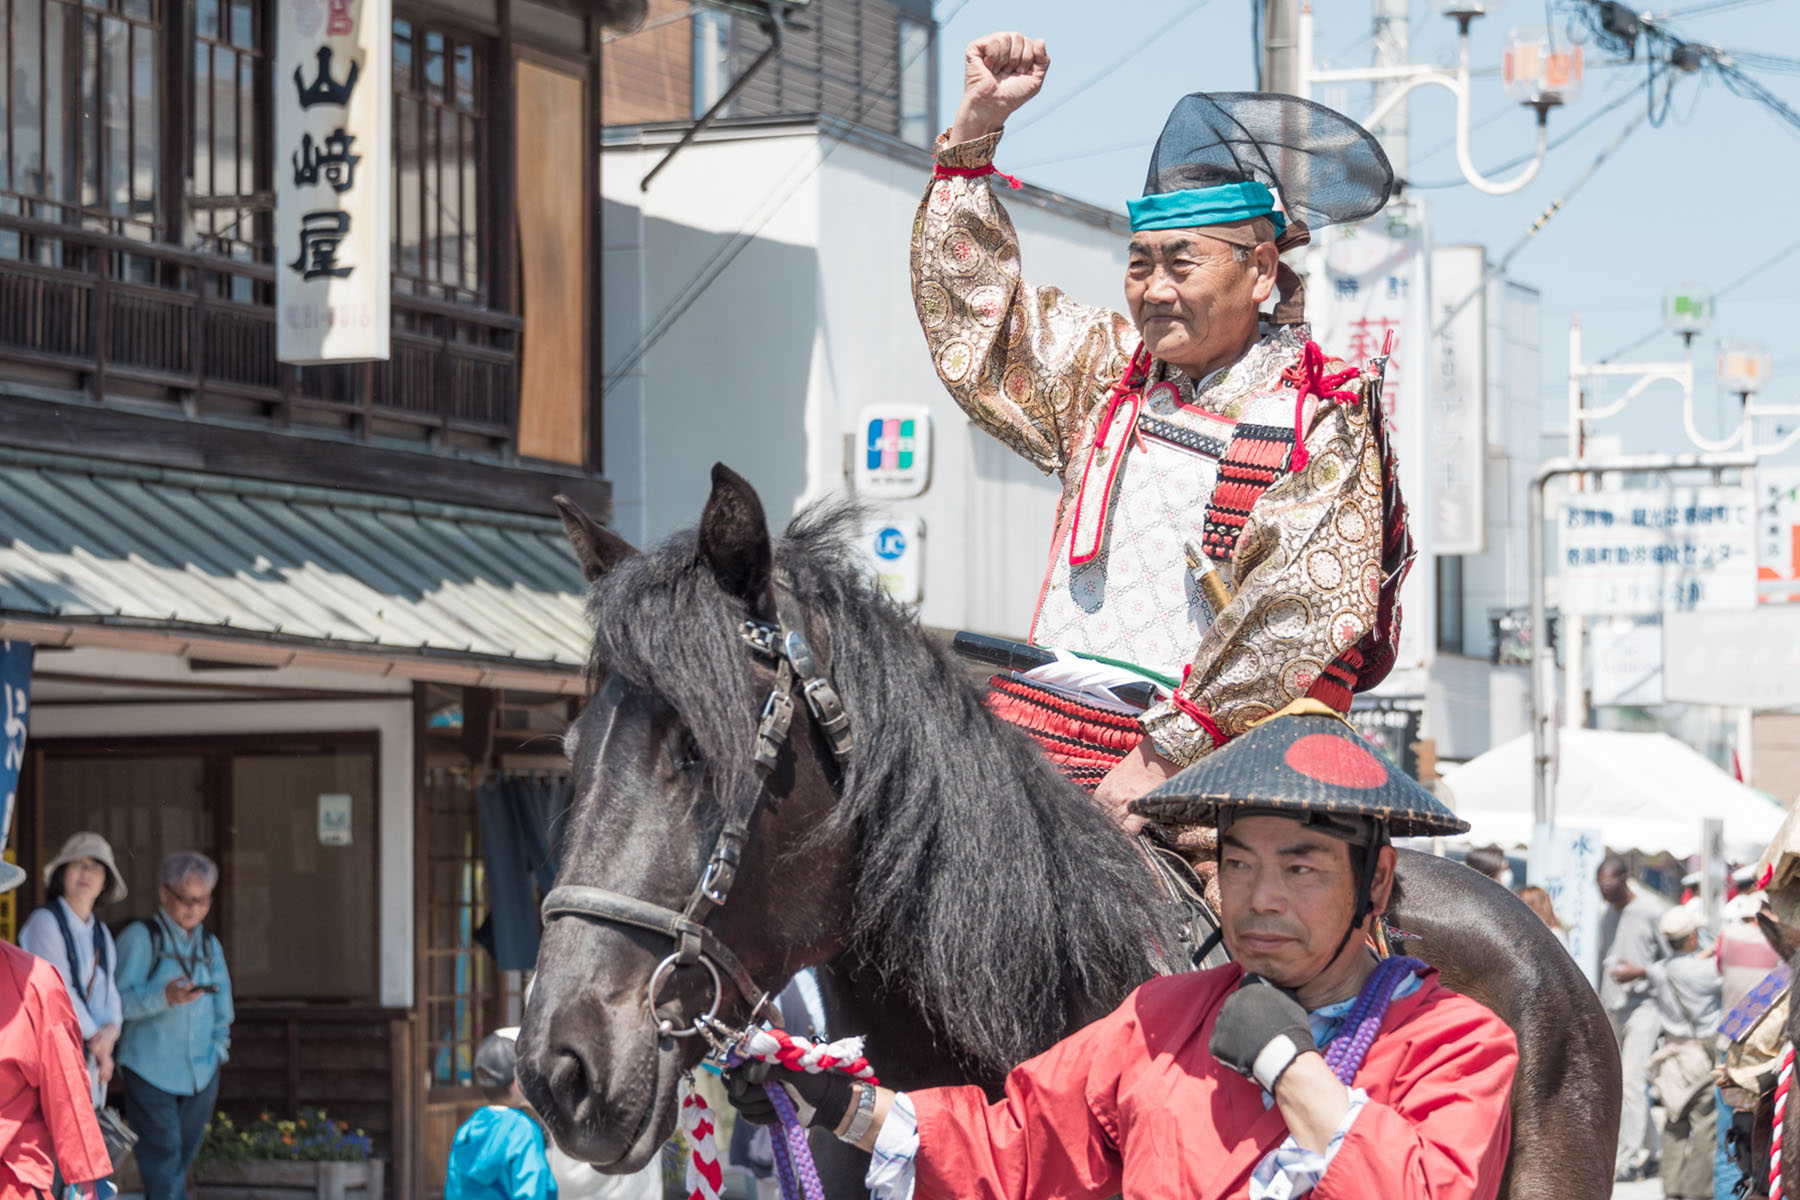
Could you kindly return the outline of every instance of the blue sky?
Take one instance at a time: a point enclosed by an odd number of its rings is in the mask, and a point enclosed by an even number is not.
[[[1641,125],[1515,259],[1509,274],[1543,292],[1543,386],[1546,424],[1561,426],[1566,411],[1569,320],[1579,312],[1587,360],[1616,350],[1658,327],[1662,294],[1670,284],[1692,282],[1718,290],[1800,239],[1800,133],[1704,73],[1681,80],[1662,126]],[[1252,88],[1251,0],[1110,0],[1104,5],[1057,0],[939,0],[941,124],[949,124],[960,90],[963,47],[983,32],[1016,28],[1047,40],[1052,64],[1044,92],[1012,120],[998,160],[1001,169],[1089,202],[1118,208],[1139,190],[1151,144],[1175,99],[1190,91]],[[1590,45],[1585,91],[1575,103],[1552,114],[1550,136],[1566,132],[1627,89],[1637,94],[1553,151],[1537,179],[1512,197],[1489,197],[1465,186],[1427,188],[1437,244],[1482,242],[1494,259],[1510,248],[1642,109],[1646,76],[1640,43],[1638,63],[1606,66],[1607,53]],[[1715,435],[1736,418],[1736,398],[1719,397],[1712,377],[1715,338],[1760,340],[1776,359],[1767,401],[1800,402],[1800,346],[1790,334],[1800,303],[1800,251],[1719,298],[1717,320],[1697,349],[1697,409],[1702,432]],[[1489,173],[1532,148],[1532,116],[1506,100],[1497,71],[1505,35],[1512,27],[1545,23],[1541,0],[1489,0],[1490,16],[1476,22],[1472,44],[1473,83],[1473,157]],[[1689,40],[1800,58],[1800,0],[1746,0],[1737,7],[1675,19],[1672,28]],[[1452,146],[1454,101],[1442,89],[1422,89],[1410,99],[1412,178],[1422,185],[1459,180]],[[1674,388],[1664,385],[1592,432],[1623,435],[1627,451],[1687,449]],[[1370,62],[1368,5],[1362,0],[1316,0],[1319,66],[1361,66]],[[1449,65],[1455,50],[1454,27],[1429,0],[1414,0],[1412,60]],[[1313,96],[1360,119],[1370,107],[1369,89],[1359,86]],[[1800,110],[1800,77],[1757,72],[1756,79]],[[1660,335],[1626,358],[1677,358],[1677,339]],[[1675,0],[1674,8],[1697,7],[1701,0]]]

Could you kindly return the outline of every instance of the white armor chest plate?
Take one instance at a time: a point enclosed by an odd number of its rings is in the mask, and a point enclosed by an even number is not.
[[[1295,393],[1279,389],[1278,372],[1291,354],[1256,354],[1282,338],[1256,346],[1229,378],[1201,389],[1207,407],[1180,403],[1180,390],[1168,380],[1151,385],[1145,392],[1136,443],[1108,436],[1102,417],[1097,436],[1106,443],[1122,442],[1109,504],[1104,505],[1098,553],[1079,564],[1071,564],[1071,541],[1093,537],[1094,495],[1104,484],[1111,454],[1098,451],[1083,494],[1059,524],[1031,636],[1033,644],[1070,650],[1133,665],[1179,681],[1213,615],[1189,570],[1183,545],[1199,546],[1219,464],[1239,420],[1255,424],[1292,423]],[[1222,577],[1230,579],[1229,563],[1216,563]]]

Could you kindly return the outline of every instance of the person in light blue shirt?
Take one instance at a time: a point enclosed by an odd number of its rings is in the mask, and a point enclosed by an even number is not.
[[[219,874],[215,865],[202,854],[184,850],[165,857],[159,872],[161,909],[151,919],[131,924],[118,938],[118,982],[124,1025],[116,1057],[124,1083],[127,1121],[139,1137],[135,1153],[145,1185],[146,1200],[189,1200],[184,1177],[199,1149],[216,1103],[220,1068],[228,1055],[234,1013],[230,981],[218,939],[207,933],[203,924]]]
[[[478,1110],[456,1131],[449,1157],[444,1192],[444,1200],[557,1200],[558,1188],[546,1156],[544,1131],[524,1109],[526,1103],[516,1084],[516,1028],[488,1035],[477,1048],[473,1074],[490,1104]]]
[[[114,1050],[121,1033],[122,1007],[116,981],[117,951],[112,935],[96,915],[96,907],[124,899],[128,891],[117,869],[111,847],[99,833],[81,831],[69,837],[59,853],[43,870],[48,902],[29,916],[18,932],[18,946],[54,966],[62,978],[78,1022],[86,1054],[92,1100],[100,1108],[115,1067]]]

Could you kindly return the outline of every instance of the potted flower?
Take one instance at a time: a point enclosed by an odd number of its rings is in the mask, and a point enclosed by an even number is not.
[[[344,1122],[331,1120],[322,1109],[309,1109],[291,1119],[279,1120],[266,1111],[241,1129],[224,1112],[214,1115],[195,1163],[195,1180],[202,1195],[221,1198],[255,1195],[263,1200],[316,1198],[326,1200],[381,1200],[384,1188],[384,1160],[372,1156],[369,1136]]]

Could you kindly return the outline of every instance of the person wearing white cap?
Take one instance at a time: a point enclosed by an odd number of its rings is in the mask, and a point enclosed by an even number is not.
[[[1686,905],[1669,908],[1660,918],[1659,929],[1674,955],[1643,968],[1662,1019],[1663,1045],[1651,1059],[1651,1081],[1663,1107],[1661,1181],[1665,1200],[1712,1197],[1717,1109],[1711,1071],[1717,1056],[1715,1044],[1720,1016],[1720,977],[1709,955],[1701,952],[1699,935],[1704,923],[1702,915]]]
[[[98,832],[79,832],[70,836],[56,856],[42,869],[47,901],[24,922],[17,937],[19,946],[52,964],[63,978],[85,1045],[94,1104],[101,1105],[115,1068],[113,1053],[122,1029],[122,1005],[116,979],[118,957],[112,934],[95,913],[98,906],[122,900],[128,895],[109,844]]]

